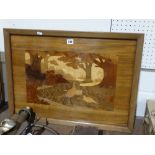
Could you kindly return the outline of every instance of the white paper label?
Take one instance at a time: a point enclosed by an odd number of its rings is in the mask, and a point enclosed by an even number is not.
[[[39,31],[38,30],[37,35],[43,35],[43,32]]]
[[[67,38],[67,44],[74,44],[74,39],[69,38],[68,40]]]

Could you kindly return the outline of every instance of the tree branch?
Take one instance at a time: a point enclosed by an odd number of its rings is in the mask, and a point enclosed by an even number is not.
[[[105,62],[102,60],[105,60],[101,57],[99,57],[100,62],[103,64]]]
[[[80,63],[82,64],[79,64],[79,67],[83,69],[85,72],[86,70],[86,66],[85,68],[84,64]]]
[[[101,62],[97,61],[99,60],[94,60],[94,62],[97,66],[101,66]]]

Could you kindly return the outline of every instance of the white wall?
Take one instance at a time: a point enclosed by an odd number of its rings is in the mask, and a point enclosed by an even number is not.
[[[86,31],[93,31],[110,32],[111,22],[111,20],[0,20],[0,51],[4,52],[3,32],[2,28],[12,28],[39,29],[59,30],[67,30]],[[137,104],[138,102],[137,111],[137,116],[143,116],[144,114],[146,99],[155,99],[155,72],[143,71],[141,71],[140,78],[139,90],[138,95],[138,99]],[[5,87],[7,87],[6,86],[5,65],[3,63],[4,73],[4,77]],[[7,91],[6,88],[5,88],[5,91]],[[7,100],[7,95],[6,98]]]

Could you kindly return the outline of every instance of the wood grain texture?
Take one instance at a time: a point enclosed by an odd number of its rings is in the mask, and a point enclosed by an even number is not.
[[[9,103],[12,111],[14,104],[15,106],[15,110],[25,106],[30,106],[42,117],[46,117],[51,118],[51,120],[60,121],[64,123],[70,122],[74,123],[78,122],[84,124],[89,124],[94,125],[98,127],[104,128],[108,128],[110,130],[123,130],[127,132],[132,131],[136,106],[136,101],[138,85],[138,80],[139,76],[141,55],[143,40],[143,34],[129,34],[107,33],[71,32],[47,31],[43,31],[44,36],[36,36],[37,31],[29,30],[12,30],[8,29],[5,30],[6,58],[8,62],[7,67],[8,75],[10,75],[9,94]],[[111,111],[103,109],[95,109],[84,107],[76,106],[67,106],[55,103],[51,105],[45,105],[27,102],[26,80],[25,65],[25,51],[37,51],[41,54],[45,52],[53,52],[57,53],[62,52],[91,53],[95,53],[103,55],[112,55],[118,59],[117,66],[116,88],[115,93],[115,97],[113,103],[114,107]],[[66,45],[66,38],[74,38],[74,45]],[[13,68],[10,70],[11,66]],[[11,72],[13,74],[11,77]]]
[[[4,34],[5,38],[4,36],[5,46],[5,51],[6,67],[6,73],[8,92],[8,99],[9,107],[10,115],[12,115],[15,111],[14,95],[13,83],[13,79],[12,68],[13,67],[12,64],[11,46],[10,39],[10,33],[8,31],[4,31]]]
[[[138,38],[137,42],[137,46],[135,59],[134,70],[134,76],[132,86],[131,96],[130,105],[129,116],[128,125],[130,130],[133,130],[135,121],[136,114],[135,116],[136,110],[137,97],[138,91],[138,87],[140,72],[141,65],[142,55],[143,45],[144,39],[144,35],[142,35]]]

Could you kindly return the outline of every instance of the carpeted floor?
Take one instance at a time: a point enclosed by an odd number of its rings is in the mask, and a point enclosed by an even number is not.
[[[48,127],[52,128],[60,134],[62,135],[66,135],[75,134],[79,135],[79,133],[82,133],[84,135],[90,135],[92,132],[92,134],[107,135],[125,135],[128,133],[119,132],[105,131],[99,130],[95,128],[89,127],[85,128],[77,126],[78,127],[75,127],[63,125],[49,124]],[[133,130],[133,135],[142,135],[143,133],[143,117],[137,117],[135,123],[134,132]],[[9,116],[9,115],[8,111],[7,106],[2,106],[4,107],[0,108],[0,120],[1,122],[4,118],[8,118]],[[45,131],[38,131],[38,135],[39,134],[40,134],[39,132],[41,132],[42,135],[52,135],[52,133],[46,130]],[[18,134],[24,129],[27,124],[26,122],[24,123],[23,124],[19,130],[17,134]]]

